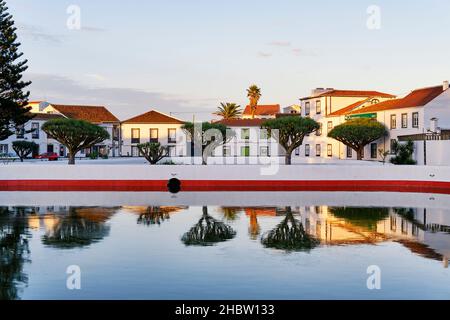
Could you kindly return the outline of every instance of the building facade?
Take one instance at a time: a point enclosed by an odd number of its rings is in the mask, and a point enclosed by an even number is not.
[[[122,156],[131,157],[140,157],[137,145],[142,143],[151,142],[159,143],[164,146],[168,147],[170,157],[183,157],[187,155],[187,149],[186,136],[181,128],[184,122],[178,119],[154,110],[153,110],[122,122],[121,126],[122,138]]]

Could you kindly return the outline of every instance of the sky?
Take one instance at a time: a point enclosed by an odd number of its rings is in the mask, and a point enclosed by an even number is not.
[[[448,29],[450,31],[450,0],[411,1],[363,0],[326,1],[276,0],[157,0],[6,0],[17,27],[21,50],[29,61],[25,77],[33,82],[31,86],[31,100],[45,100],[53,103],[106,105],[121,121],[154,108],[188,121],[195,112],[198,118],[210,119],[221,102],[234,102],[243,106],[247,105],[246,88],[255,83],[263,90],[260,104],[280,104],[284,106],[298,103],[299,98],[308,95],[313,88],[320,87],[347,89],[376,90],[402,95],[416,88],[437,85],[450,78]],[[73,11],[67,12],[74,4],[80,11],[79,20],[74,20]],[[80,21],[80,29],[67,28],[67,21]],[[379,11],[371,10],[374,5]]]

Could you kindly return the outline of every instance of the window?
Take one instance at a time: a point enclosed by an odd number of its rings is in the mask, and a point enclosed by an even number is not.
[[[241,149],[241,156],[244,157],[249,157],[250,155],[250,147],[248,146],[242,146]]]
[[[300,147],[299,147],[295,149],[295,156],[300,156]]]
[[[8,154],[8,144],[0,144],[0,154]]]
[[[25,128],[24,125],[20,125],[16,127],[16,138],[19,139],[23,139],[24,137],[25,132]]]
[[[397,125],[396,120],[396,116],[394,113],[392,116],[391,114],[390,121],[390,129],[396,129]]]
[[[241,129],[241,139],[244,140],[249,140],[250,138],[250,129],[246,128],[242,128],[244,129]]]
[[[168,131],[168,143],[176,143],[176,129],[174,128],[169,128]]]
[[[226,157],[227,157],[231,156],[231,147],[229,146],[224,146],[223,149],[223,156]]]
[[[328,121],[327,126],[327,133],[329,133],[333,128],[333,123],[332,121]]]
[[[316,131],[316,136],[321,136],[322,134],[322,130],[323,124],[321,123],[319,123],[320,125],[319,129]]]
[[[316,114],[321,114],[321,102],[322,101],[318,100],[316,102]]]
[[[112,132],[112,137],[114,141],[119,141],[120,139],[120,127],[118,126],[114,126]]]
[[[267,146],[261,146],[260,149],[260,156],[267,157],[271,156],[270,155],[269,151],[269,147]]]
[[[407,128],[408,126],[408,117],[407,113],[403,113],[401,116],[401,122],[402,128]]]
[[[327,147],[327,155],[328,157],[332,157],[332,144],[328,144]]]
[[[140,143],[140,129],[131,129],[131,143]]]
[[[418,112],[414,112],[412,115],[412,127],[414,128],[418,128],[419,126],[419,114]]]
[[[316,144],[316,157],[320,157],[321,155],[321,146],[320,144]]]
[[[352,158],[353,156],[353,149],[347,146],[346,155],[347,153],[347,158]]]
[[[397,142],[396,139],[391,139],[390,142],[390,153],[393,154],[394,154],[394,152],[395,146]]]
[[[39,139],[39,123],[37,122],[33,122],[31,126],[32,132],[32,139]]]
[[[310,114],[310,102],[306,102],[305,105],[305,116],[309,116]]]
[[[266,129],[260,129],[260,140],[267,140],[268,138],[268,130]]]
[[[377,159],[377,150],[378,148],[377,143],[372,143],[370,146],[371,154],[371,158],[373,159]]]
[[[152,128],[154,129],[150,129],[150,142],[153,143],[158,143],[159,141],[159,130],[156,128]]]
[[[310,155],[310,146],[311,145],[307,144],[305,146],[305,157],[309,157]]]

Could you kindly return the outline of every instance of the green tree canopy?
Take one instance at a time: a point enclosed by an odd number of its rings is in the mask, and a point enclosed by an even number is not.
[[[19,158],[20,158],[21,162],[30,155],[38,151],[39,146],[34,142],[26,141],[23,140],[13,141],[12,146],[13,150],[14,150]]]
[[[187,122],[181,127],[186,134],[190,138],[192,143],[202,146],[202,154],[203,164],[206,165],[207,163],[207,159],[212,153],[215,149],[221,145],[225,144],[233,138],[235,133],[224,125],[220,123],[214,122],[216,123],[204,122],[198,125],[197,129],[195,124],[191,122]]]
[[[395,155],[396,156],[390,159],[391,163],[399,165],[415,165],[417,161],[413,160],[414,146],[414,142],[410,140],[405,143],[400,143],[397,141],[394,142],[392,151]]]
[[[0,84],[0,141],[5,139],[12,135],[17,127],[24,124],[33,117],[29,113],[31,108],[25,107],[28,102],[29,92],[23,90],[32,83],[26,82],[22,80],[22,73],[27,70],[27,60],[20,60],[23,54],[19,52],[19,48],[20,44],[17,40],[16,30],[12,16],[8,11],[5,1],[0,0],[0,67],[1,71]]]
[[[305,135],[312,133],[320,128],[320,124],[308,117],[292,116],[286,116],[281,118],[271,119],[266,121],[262,124],[262,128],[268,130],[270,134],[286,151],[285,162],[288,166],[291,164],[292,153],[294,150],[302,145]]]
[[[242,111],[241,106],[236,104],[237,103],[221,103],[221,106],[217,109],[219,110],[213,114],[220,116],[224,119],[235,119],[240,117],[242,113]]]
[[[361,118],[355,118],[348,121],[333,128],[328,134],[328,136],[344,144],[357,152],[357,159],[362,161],[364,147],[370,143],[381,138],[387,134],[387,129],[383,124],[373,119]]]
[[[141,155],[151,164],[157,164],[159,161],[168,156],[168,148],[164,146],[163,146],[159,143],[149,142],[141,144],[138,144],[137,147]]]
[[[80,151],[102,142],[110,138],[109,134],[105,129],[101,127],[82,120],[67,119],[53,119],[48,121],[42,126],[42,130],[48,134],[51,137],[67,147],[68,151],[69,163],[71,165],[75,164],[75,155]]]

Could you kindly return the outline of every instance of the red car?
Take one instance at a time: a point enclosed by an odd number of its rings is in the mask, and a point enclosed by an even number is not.
[[[50,161],[57,161],[59,158],[58,154],[53,152],[48,152],[50,153],[44,153],[39,155],[34,158],[39,159],[48,159]]]

